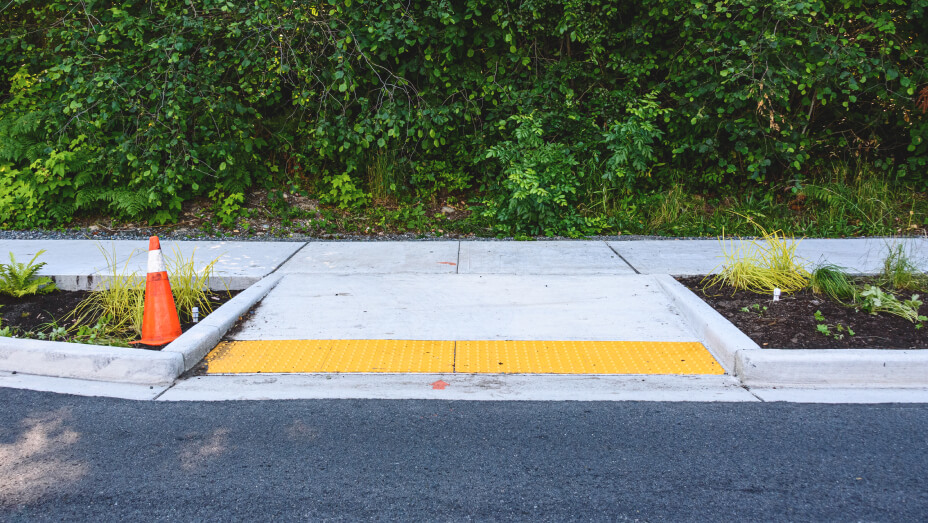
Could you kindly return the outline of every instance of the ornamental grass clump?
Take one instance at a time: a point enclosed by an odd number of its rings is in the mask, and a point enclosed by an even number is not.
[[[911,254],[907,252],[903,244],[888,245],[888,253],[884,260],[883,267],[878,279],[881,285],[889,287],[895,290],[928,291],[928,275],[920,271],[918,266]]]
[[[109,255],[103,250],[110,276],[103,281],[71,314],[71,329],[78,329],[80,325],[101,324],[101,336],[130,340],[141,335],[144,306],[146,276],[128,270],[132,259],[131,255],[120,269],[117,265],[115,251]],[[194,253],[188,259],[176,248],[173,257],[165,256],[172,292],[181,321],[189,321],[192,315],[192,307],[198,307],[201,315],[209,314],[213,307],[208,295],[210,280],[215,277],[214,270],[219,258],[214,259],[198,271],[195,267]],[[102,325],[100,318],[109,318]]]
[[[145,277],[128,270],[133,257],[130,256],[120,270],[117,264],[116,250],[109,254],[100,247],[107,264],[109,276],[96,287],[94,291],[75,308],[70,317],[75,319],[71,322],[71,328],[77,330],[80,325],[97,324],[101,318],[107,317],[110,321],[105,323],[103,336],[128,339],[140,335],[144,308]]]
[[[195,249],[188,260],[182,253],[175,247],[173,257],[165,256],[173,296],[178,313],[182,320],[189,320],[192,315],[192,307],[198,307],[201,315],[209,314],[212,310],[212,304],[208,295],[210,281],[214,276],[214,270],[219,258],[215,258],[198,271],[195,267]]]
[[[725,260],[717,274],[708,281],[707,287],[718,285],[728,285],[737,290],[745,290],[760,294],[770,294],[777,288],[786,294],[798,291],[808,286],[810,274],[796,254],[798,243],[791,238],[784,237],[781,231],[768,232],[750,218],[745,218],[763,233],[762,243],[755,240],[737,245],[731,240],[729,250],[724,247],[724,237],[720,240],[723,244],[723,256]]]
[[[853,301],[857,296],[858,292],[851,279],[842,267],[832,264],[826,264],[816,266],[811,273],[809,282],[812,290],[815,294],[823,294],[838,302]]]

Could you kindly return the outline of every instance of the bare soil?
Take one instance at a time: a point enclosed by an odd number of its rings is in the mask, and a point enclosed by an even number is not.
[[[716,287],[704,289],[703,277],[676,278],[763,348],[789,349],[928,349],[928,325],[920,329],[914,324],[900,317],[885,314],[873,315],[861,310],[835,302],[823,296],[814,294],[808,289],[789,295],[784,295],[775,303],[771,297],[746,291],[734,291]],[[821,323],[828,325],[831,335],[822,334],[816,328]],[[815,319],[815,312],[819,310],[826,321],[820,322]],[[848,328],[855,333],[850,335]]]
[[[12,327],[15,334],[47,332],[55,325],[70,328],[86,324],[93,327],[92,323],[78,322],[77,318],[70,317],[71,312],[85,299],[90,295],[92,291],[65,291],[57,290],[47,294],[28,296],[18,298],[6,295],[0,295],[0,327]],[[215,292],[208,295],[213,305],[214,310],[239,293],[239,290],[229,292]],[[191,322],[180,323],[184,333],[196,324]],[[139,348],[152,349],[162,348],[138,345]],[[201,310],[200,320],[209,315]]]

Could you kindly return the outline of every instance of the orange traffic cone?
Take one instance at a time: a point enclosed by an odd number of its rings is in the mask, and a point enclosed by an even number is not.
[[[152,346],[168,344],[182,334],[178,315],[172,293],[158,236],[151,236],[150,238],[142,331],[142,339],[134,343],[139,343]]]

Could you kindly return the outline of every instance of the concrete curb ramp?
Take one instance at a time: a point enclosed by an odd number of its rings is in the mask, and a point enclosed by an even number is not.
[[[266,277],[221,306],[203,320],[160,351],[152,351],[129,348],[77,344],[39,340],[0,337],[0,371],[4,371],[67,378],[150,385],[163,385],[172,383],[177,377],[200,361],[206,353],[214,347],[229,328],[252,306],[269,292],[281,280],[279,275],[271,275]]]
[[[199,362],[214,347],[237,319],[287,277],[272,296],[296,297],[310,287],[319,291],[314,314],[330,321],[321,322],[338,333],[314,332],[317,337],[335,339],[349,332],[383,338],[397,323],[370,318],[366,308],[356,308],[350,322],[335,307],[358,302],[361,291],[375,284],[415,289],[416,300],[409,303],[401,327],[418,335],[435,327],[431,321],[415,324],[412,317],[428,320],[436,308],[455,306],[448,296],[457,298],[480,286],[508,285],[511,305],[539,302],[532,311],[498,324],[491,321],[500,315],[479,302],[466,311],[471,322],[460,322],[454,340],[482,334],[481,338],[522,339],[500,326],[520,325],[546,340],[563,331],[558,323],[539,323],[548,310],[561,310],[562,300],[538,300],[538,296],[568,297],[574,315],[585,316],[580,336],[598,339],[645,339],[648,332],[665,340],[699,339],[728,372],[748,388],[791,401],[781,388],[795,390],[928,389],[928,351],[858,350],[789,350],[763,349],[669,274],[700,274],[718,265],[719,242],[709,240],[653,241],[510,242],[176,242],[186,255],[197,247],[197,254],[227,253],[223,275],[237,278],[232,288],[248,288],[163,350],[152,351],[0,337],[0,372],[112,383],[112,387],[171,386],[179,375]],[[0,250],[14,251],[18,261],[25,261],[41,248],[49,249],[45,274],[57,275],[63,288],[86,288],[108,274],[97,265],[101,255],[96,241],[0,241]],[[809,260],[825,259],[863,273],[872,273],[892,239],[804,240],[800,249]],[[645,319],[621,327],[606,326],[590,313],[603,306],[576,295],[609,296],[647,282],[656,282],[637,291],[640,301],[623,305]],[[269,302],[270,296],[261,308],[272,320],[260,339],[286,335],[280,330],[295,324],[306,330],[307,310]],[[144,250],[145,242],[114,242],[121,265],[137,247]],[[928,253],[927,239],[900,239],[911,252]],[[640,304],[660,301],[666,318]],[[396,297],[389,294],[382,307],[396,307]],[[372,380],[367,375],[341,381]],[[375,390],[372,397],[394,397]],[[543,275],[551,275],[555,283],[541,281]],[[577,385],[589,381],[560,381]],[[325,384],[318,376],[311,383]],[[131,392],[144,398],[148,392]],[[253,394],[260,396],[258,383]]]

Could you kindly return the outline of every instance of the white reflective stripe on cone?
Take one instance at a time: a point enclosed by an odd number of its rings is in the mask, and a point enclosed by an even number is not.
[[[147,272],[150,273],[162,272],[166,271],[166,266],[162,254],[161,250],[151,250],[148,254],[148,261]]]

